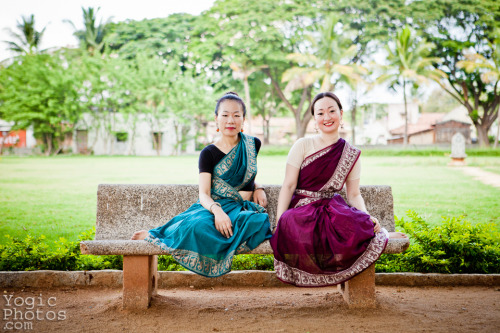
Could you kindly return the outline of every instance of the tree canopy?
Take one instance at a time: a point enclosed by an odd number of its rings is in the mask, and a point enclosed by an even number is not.
[[[130,119],[145,116],[152,120],[170,119],[175,123],[179,148],[188,136],[202,136],[203,128],[197,128],[194,134],[188,130],[186,113],[204,125],[210,118],[214,97],[229,90],[241,91],[251,112],[262,115],[264,129],[278,110],[292,114],[295,119],[297,137],[303,136],[310,117],[308,110],[312,95],[322,90],[331,90],[341,83],[355,92],[370,73],[372,54],[385,52],[389,63],[399,74],[387,69],[384,80],[392,77],[392,83],[402,85],[406,97],[406,83],[413,85],[433,76],[450,96],[467,108],[482,144],[487,145],[487,133],[497,116],[500,102],[499,81],[499,64],[500,8],[494,0],[441,0],[431,1],[377,0],[296,0],[284,1],[266,0],[251,2],[240,0],[217,0],[210,9],[198,15],[176,14],[150,20],[114,22],[97,18],[98,9],[82,8],[84,29],[74,31],[81,42],[81,50],[65,50],[34,56],[44,31],[35,31],[33,17],[25,18],[9,45],[27,56],[0,68],[0,113],[4,119],[15,121],[17,127],[36,126],[36,136],[56,148],[58,137],[80,118],[83,113],[91,113],[98,122],[92,126],[105,128],[110,137],[114,134],[112,120],[115,114],[121,113]],[[352,104],[352,121],[355,122],[356,99]],[[413,31],[411,45],[406,26]],[[436,73],[445,73],[440,80]],[[263,131],[269,136],[269,127]]]

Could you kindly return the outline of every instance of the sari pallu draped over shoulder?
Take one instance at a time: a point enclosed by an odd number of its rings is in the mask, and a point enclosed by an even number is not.
[[[360,151],[340,138],[336,143],[321,150],[305,158],[300,169],[297,185],[288,210],[281,216],[276,230],[270,242],[274,252],[276,274],[281,281],[299,286],[309,287],[335,285],[343,282],[357,275],[376,261],[387,245],[388,233],[384,228],[380,233],[374,234],[374,225],[368,214],[348,205],[337,192],[341,190],[349,174],[360,155]]]
[[[151,230],[145,240],[160,247],[169,253],[183,267],[201,275],[209,277],[215,277],[228,273],[231,269],[232,261],[234,255],[254,249],[266,239],[271,237],[270,226],[268,215],[263,207],[252,202],[243,200],[238,192],[254,179],[257,171],[257,165],[256,160],[257,154],[253,138],[240,133],[240,141],[215,167],[212,177],[211,196],[221,207],[231,220],[233,231],[233,236],[229,238],[224,237],[215,227],[214,216],[198,202],[160,227]]]

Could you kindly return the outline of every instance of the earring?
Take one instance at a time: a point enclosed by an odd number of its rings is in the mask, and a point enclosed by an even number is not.
[[[216,132],[219,132],[219,128],[217,126]]]
[[[316,133],[319,133],[319,131],[317,127],[315,125],[314,129]]]
[[[340,125],[341,129],[345,128],[344,127],[344,123],[342,120]]]
[[[244,132],[244,129],[242,127],[241,132]]]

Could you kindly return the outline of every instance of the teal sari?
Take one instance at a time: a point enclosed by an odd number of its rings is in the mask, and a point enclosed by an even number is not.
[[[231,269],[232,262],[234,255],[252,250],[265,240],[272,237],[268,215],[263,207],[250,201],[245,201],[238,192],[254,179],[257,171],[255,142],[253,138],[240,133],[240,141],[215,167],[212,177],[211,196],[221,207],[231,220],[233,228],[233,236],[226,238],[215,228],[214,216],[198,202],[160,227],[150,230],[145,240],[160,247],[171,255],[180,265],[198,274],[209,277],[216,277],[228,273]]]

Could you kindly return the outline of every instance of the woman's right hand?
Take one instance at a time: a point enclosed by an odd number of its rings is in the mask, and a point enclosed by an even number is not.
[[[214,210],[215,226],[216,228],[224,237],[229,238],[233,236],[232,223],[228,215],[219,207],[218,207]]]

